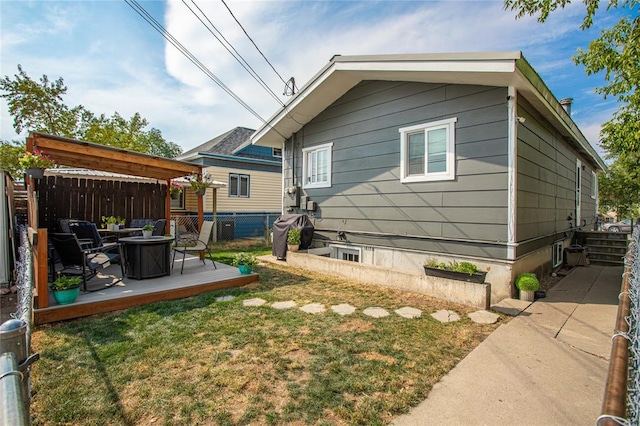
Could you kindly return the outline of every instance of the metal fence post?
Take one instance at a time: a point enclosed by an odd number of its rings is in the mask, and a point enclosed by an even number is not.
[[[0,393],[2,396],[2,401],[0,405],[0,425],[5,426],[20,426],[28,424],[27,413],[21,397],[20,384],[23,379],[23,375],[18,371],[16,357],[14,353],[8,352],[0,354]]]

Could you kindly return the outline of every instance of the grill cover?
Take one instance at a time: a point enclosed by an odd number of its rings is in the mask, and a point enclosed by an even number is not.
[[[301,229],[301,242],[299,248],[302,249],[306,249],[310,247],[312,240],[314,231],[314,227],[307,215],[293,214],[285,214],[277,218],[273,225],[273,237],[272,254],[278,258],[282,259],[286,258],[287,246],[287,233],[289,229]]]

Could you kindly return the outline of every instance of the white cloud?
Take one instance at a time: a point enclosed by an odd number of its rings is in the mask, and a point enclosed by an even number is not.
[[[178,143],[186,150],[236,126],[258,127],[261,123],[221,89],[131,10],[119,2],[36,2],[34,7],[19,6],[19,2],[4,2],[2,18],[2,74],[13,75],[19,62],[33,79],[45,73],[52,79],[62,76],[70,90],[65,100],[70,105],[82,104],[94,113],[110,115],[116,111],[127,118],[137,111],[168,140]],[[583,13],[581,4],[556,13],[543,26],[530,16],[516,21],[513,12],[503,10],[499,1],[413,2],[227,1],[229,7],[284,79],[294,76],[299,88],[336,54],[350,55],[359,54],[521,50],[547,83],[552,82],[564,90],[581,78],[576,97],[586,97],[589,89],[582,71],[570,62],[576,46],[573,41]],[[161,2],[141,2],[159,22],[213,73],[263,117],[268,119],[280,106],[258,85],[179,0],[169,0],[162,14]],[[269,85],[282,101],[284,85],[251,44],[221,2],[196,1],[197,5]],[[606,113],[585,108],[586,101],[581,99],[576,110],[589,133],[607,119]],[[2,99],[1,138],[14,138],[4,100]],[[49,24],[33,26],[32,22],[41,18]]]

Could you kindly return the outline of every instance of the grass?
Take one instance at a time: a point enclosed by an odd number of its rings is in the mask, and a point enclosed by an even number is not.
[[[470,308],[440,301],[421,295],[352,282],[276,265],[255,267],[261,281],[240,289],[232,289],[176,301],[158,303],[124,311],[39,327],[32,336],[34,350],[42,356],[32,369],[33,396],[31,405],[34,425],[136,425],[140,424],[171,425],[211,424],[226,425],[308,424],[313,425],[357,424],[368,425],[387,424],[425,398],[432,386],[497,326],[475,324],[466,318],[457,323],[441,324],[428,315],[440,309],[452,309],[461,314],[472,312]],[[277,310],[265,305],[261,307],[244,307],[241,300],[260,297],[270,302],[293,300],[299,305],[314,302],[328,306],[347,302],[359,309],[353,315],[341,317],[330,310],[320,314],[308,314],[297,309]],[[377,319],[362,315],[362,308],[379,305],[391,312],[405,305],[423,309],[423,317],[406,319],[395,314]],[[216,260],[223,261],[239,250],[263,254],[266,248],[254,247],[233,248],[227,253],[216,250]],[[215,297],[229,294],[237,296],[233,301],[216,302]]]

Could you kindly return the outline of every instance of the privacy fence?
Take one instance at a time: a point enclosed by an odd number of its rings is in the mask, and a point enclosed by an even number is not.
[[[612,348],[601,416],[597,420],[597,426],[630,425],[640,425],[640,233],[640,229],[635,228],[625,261],[625,268],[615,328],[615,333],[612,338]]]
[[[166,185],[158,183],[151,183],[103,180],[80,178],[70,178],[55,176],[44,177],[37,182],[39,227],[52,230],[57,228],[57,219],[63,218],[82,219],[98,224],[102,224],[102,216],[113,216],[125,218],[128,224],[132,219],[143,218],[165,218],[165,207]]]

